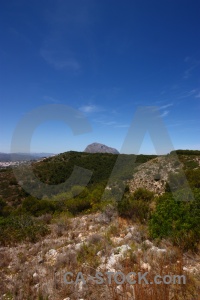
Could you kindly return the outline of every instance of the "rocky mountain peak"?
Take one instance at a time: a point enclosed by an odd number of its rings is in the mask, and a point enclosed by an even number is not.
[[[93,153],[106,153],[119,154],[118,150],[114,149],[116,148],[109,147],[103,144],[99,143],[95,143],[97,142],[90,144],[85,148],[84,152]]]

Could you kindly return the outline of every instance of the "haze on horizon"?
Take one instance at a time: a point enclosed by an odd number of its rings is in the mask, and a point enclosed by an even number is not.
[[[59,104],[66,105],[81,112],[87,119],[91,126],[92,131],[79,135],[73,135],[72,131],[65,123],[58,120],[47,121],[38,126],[33,135],[31,145],[31,152],[59,153],[72,150],[77,151],[83,151],[87,145],[96,142],[115,148],[120,152],[125,138],[138,106],[157,106],[165,126],[175,149],[200,149],[199,133],[200,127],[200,44],[199,30],[200,26],[200,4],[198,0],[150,1],[112,1],[83,0],[67,1],[61,0],[39,1],[29,2],[24,0],[16,1],[1,2],[0,19],[0,94],[1,104],[0,125],[3,130],[1,137],[0,152],[10,152],[12,137],[18,122],[26,115],[31,116],[32,111],[44,105]],[[154,145],[147,133],[139,153],[150,154],[155,153]]]

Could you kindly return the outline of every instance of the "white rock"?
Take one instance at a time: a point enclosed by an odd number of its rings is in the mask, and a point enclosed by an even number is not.
[[[122,285],[117,285],[117,293],[119,294],[123,293],[123,289]]]
[[[57,258],[58,253],[55,249],[51,249],[45,254],[46,260],[47,258],[47,263],[51,265],[53,265],[55,262]]]
[[[158,253],[166,253],[167,250],[166,249],[162,249],[154,246],[151,246],[153,247],[149,250],[154,251]]]
[[[113,243],[118,244],[120,244],[124,239],[120,237],[112,237],[111,239]]]
[[[147,246],[152,247],[153,245],[153,243],[151,241],[147,240],[146,239],[143,243]]]
[[[130,292],[126,292],[127,297],[130,298],[132,297],[132,294]],[[132,299],[134,299],[133,297]]]
[[[40,283],[38,283],[34,285],[34,288],[38,290],[40,285],[38,284]]]
[[[106,262],[106,257],[104,256],[102,257],[101,258],[101,262],[104,263]]]
[[[78,283],[78,291],[81,292],[83,291],[83,285],[84,285],[83,281],[82,281]]]
[[[89,228],[89,230],[94,230],[95,228],[95,226],[94,225],[90,225]]]
[[[52,256],[56,256],[57,255],[57,251],[54,249],[50,249],[47,253],[47,255]]]
[[[135,233],[133,232],[137,229],[133,226],[131,227],[130,227],[126,230],[132,233]]]
[[[151,270],[151,266],[147,263],[142,262],[144,263],[141,264],[141,268],[149,271]]]
[[[157,251],[157,252],[162,253],[166,253],[168,251],[166,249],[162,249],[158,248]]]
[[[113,249],[114,251],[109,258],[108,257],[107,263],[104,264],[102,261],[102,264],[96,269],[100,270],[105,269],[111,272],[115,272],[114,265],[122,258],[123,258],[124,253],[128,250],[131,249],[129,245],[124,245],[117,247]]]
[[[132,237],[132,235],[130,231],[124,238],[126,240],[133,238]]]
[[[38,276],[39,275],[35,272],[33,275],[33,278],[37,278]]]
[[[75,244],[75,250],[80,250],[83,244],[83,242]]]
[[[116,248],[114,248],[122,254],[128,250],[131,249],[129,245],[122,245],[120,246]]]
[[[183,270],[187,272],[194,273],[198,272],[198,269],[197,268],[193,266],[188,266],[190,267],[183,267]]]
[[[103,251],[98,251],[96,255],[99,256],[101,256],[102,252]]]

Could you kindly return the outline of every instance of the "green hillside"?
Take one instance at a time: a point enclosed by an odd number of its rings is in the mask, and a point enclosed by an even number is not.
[[[33,163],[31,167],[38,181],[30,177],[25,165],[16,168],[22,175],[21,181],[30,188],[37,191],[39,197],[30,194],[21,187],[15,177],[12,168],[0,170],[0,244],[14,243],[23,239],[34,241],[48,233],[47,227],[39,218],[47,216],[58,216],[62,214],[69,216],[96,212],[105,208],[108,204],[113,206],[121,217],[147,225],[149,222],[150,238],[171,238],[174,244],[179,245],[185,249],[197,249],[200,238],[199,217],[200,208],[199,204],[200,198],[200,156],[195,153],[188,155],[183,151],[176,157],[174,152],[165,156],[156,157],[155,155],[116,155],[104,153],[87,153],[71,151]],[[76,177],[69,181],[68,187],[62,185],[71,175],[75,166],[92,171],[91,177],[87,186],[81,186],[80,182],[81,176]],[[194,202],[176,202],[171,191],[171,186],[178,194],[181,201],[183,197],[185,175],[194,195]],[[148,189],[148,183],[157,187],[163,182],[162,178],[164,173],[168,175],[163,195],[157,195]],[[151,183],[152,171],[159,172],[162,176],[155,177]],[[130,186],[132,180],[137,188],[132,192]],[[43,183],[49,184],[44,194]]]
[[[138,166],[139,164],[144,163],[151,159],[157,157],[154,155],[118,155],[103,153],[89,153],[69,151],[71,152],[66,152],[53,157],[47,158],[40,162],[32,163],[32,168],[35,174],[41,181],[50,185],[56,185],[53,194],[45,195],[49,197],[57,194],[56,184],[57,185],[64,182],[70,177],[75,166],[81,167],[92,171],[93,173],[89,182],[88,189],[100,184],[105,187],[117,160],[120,158],[120,165],[115,175],[116,181],[123,181],[132,177],[134,166]],[[4,200],[12,205],[17,206],[29,195],[18,183],[11,168],[0,170],[0,195]],[[27,184],[31,184],[34,188],[39,190],[41,186],[34,186],[34,182],[30,183],[29,177],[26,174],[26,168],[21,167],[21,172],[24,172],[23,178]],[[77,178],[77,185],[79,182],[79,178]],[[66,193],[66,190],[61,191]]]

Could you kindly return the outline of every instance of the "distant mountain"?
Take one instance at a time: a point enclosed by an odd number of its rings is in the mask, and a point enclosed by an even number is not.
[[[109,147],[103,144],[98,143],[94,142],[96,143],[93,143],[89,145],[85,148],[84,152],[91,153],[104,153],[119,154],[118,150],[114,149],[116,148]]]
[[[49,153],[16,153],[1,153],[0,151],[0,162],[20,161],[24,161],[37,160],[43,157],[47,157],[52,156],[55,154]]]

